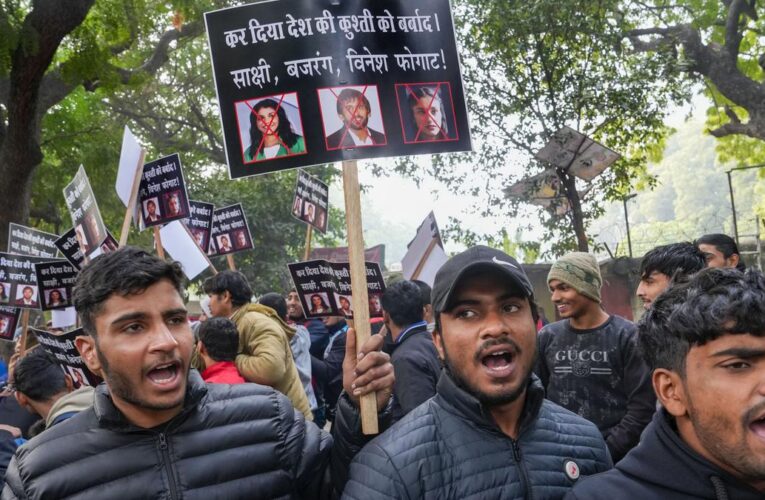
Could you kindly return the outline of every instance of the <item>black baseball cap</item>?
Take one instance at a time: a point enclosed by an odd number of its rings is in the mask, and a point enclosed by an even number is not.
[[[475,246],[453,257],[444,264],[436,274],[432,291],[432,303],[435,314],[445,310],[452,297],[455,287],[467,272],[478,267],[485,267],[502,274],[508,278],[524,292],[526,297],[533,297],[533,288],[524,270],[517,260],[503,252],[486,246]]]

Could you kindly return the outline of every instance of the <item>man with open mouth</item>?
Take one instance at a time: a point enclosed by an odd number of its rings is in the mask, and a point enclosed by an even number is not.
[[[377,335],[361,346],[358,356],[353,331],[348,335],[343,382],[346,392],[340,398],[332,437],[308,421],[291,405],[288,398],[272,388],[255,383],[206,385],[196,370],[189,370],[194,341],[182,295],[183,272],[179,263],[164,260],[133,247],[126,247],[96,258],[80,272],[72,297],[86,335],[76,339],[77,348],[89,369],[106,379],[96,390],[93,407],[40,434],[18,450],[7,471],[2,498],[35,498],[166,499],[195,498],[255,499],[280,498],[330,498],[340,493],[351,457],[365,442],[359,427],[358,397],[376,390],[377,408],[384,408],[380,424],[383,429],[390,421],[389,399],[394,378],[388,355],[378,352],[383,340]]]
[[[637,498],[644,500],[736,499],[752,500],[765,498],[765,280],[761,273],[753,270],[744,274],[735,269],[709,269],[700,272],[685,283],[675,284],[660,296],[638,324],[638,340],[640,349],[652,370],[652,385],[662,406],[642,435],[641,442],[611,471],[589,478],[575,486],[569,499],[592,499]]]
[[[603,471],[611,467],[611,460],[601,434],[592,423],[545,399],[543,388],[532,370],[536,354],[536,307],[529,279],[517,261],[501,251],[478,245],[452,258],[437,273],[432,291],[432,300],[436,325],[433,336],[436,349],[445,369],[438,382],[436,395],[410,412],[385,433],[366,446],[354,459],[344,497],[361,499],[404,498],[462,499],[467,498],[561,498],[580,476]]]

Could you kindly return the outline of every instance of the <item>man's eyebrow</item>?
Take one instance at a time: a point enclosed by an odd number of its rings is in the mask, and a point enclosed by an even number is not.
[[[720,357],[731,356],[739,358],[746,359],[765,357],[765,349],[761,348],[731,347],[733,348],[726,349],[713,353],[710,357]]]
[[[142,319],[143,319],[148,315],[143,312],[134,312],[132,313],[127,313],[120,316],[114,319],[111,323],[114,324]]]
[[[162,314],[163,318],[171,317],[179,315],[187,315],[188,313],[187,309],[184,307],[179,307],[177,308],[171,309],[163,312]]]

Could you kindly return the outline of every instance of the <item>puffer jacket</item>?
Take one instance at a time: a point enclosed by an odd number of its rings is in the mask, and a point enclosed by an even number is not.
[[[385,498],[454,500],[505,499],[561,499],[580,475],[589,475],[609,469],[612,465],[606,445],[599,431],[593,424],[545,399],[541,384],[535,375],[529,382],[517,440],[511,439],[500,430],[478,400],[457,386],[445,371],[439,379],[436,396],[414,409],[385,433],[368,444],[353,460],[343,498],[370,500]]]
[[[663,408],[656,412],[652,420],[643,433],[640,444],[629,452],[613,469],[605,473],[596,475],[580,482],[567,496],[565,500],[609,500],[618,498],[648,500],[753,500],[765,498],[765,493],[756,490],[705,459],[687,445],[678,434],[672,417]]]
[[[273,309],[259,304],[247,304],[240,307],[230,318],[236,325],[239,332],[239,353],[235,360],[239,372],[247,381],[270,386],[287,396],[295,408],[302,412],[306,419],[313,420],[313,415],[295,364],[289,342],[296,330],[285,323]]]
[[[97,388],[93,407],[47,430],[20,448],[8,468],[2,499],[142,499],[251,499],[330,498],[332,485],[341,489],[351,457],[365,443],[358,426],[358,414],[346,397],[342,398],[339,410],[342,414],[333,431],[336,440],[295,411],[285,396],[268,387],[255,384],[223,385],[206,385],[195,370],[191,370],[183,411],[167,423],[153,429],[143,429],[130,424],[112,402],[104,383]],[[389,414],[382,422],[390,422]]]

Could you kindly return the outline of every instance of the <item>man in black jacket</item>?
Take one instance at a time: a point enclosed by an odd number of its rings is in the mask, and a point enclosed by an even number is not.
[[[623,498],[647,500],[735,499],[752,500],[765,498],[765,278],[755,270],[744,274],[734,269],[710,269],[701,272],[686,283],[675,285],[661,295],[640,321],[638,338],[641,351],[653,371],[652,380],[654,389],[662,406],[642,435],[641,443],[610,471],[587,479],[574,488],[569,498],[588,500]]]
[[[411,281],[401,280],[388,287],[382,297],[383,317],[392,342],[391,361],[393,365],[396,379],[392,408],[394,421],[398,420],[425,401],[435,395],[437,382],[441,371],[441,367],[431,334],[427,330],[427,324],[423,318],[423,306],[419,287]]]
[[[182,298],[182,271],[179,264],[167,262],[136,248],[126,247],[94,259],[80,274],[74,293],[74,303],[87,336],[76,338],[77,349],[92,372],[102,374],[106,382],[97,388],[93,407],[52,428],[20,448],[7,471],[2,498],[108,498],[131,499],[164,498],[323,498],[342,488],[346,464],[362,444],[354,402],[345,394],[340,400],[334,440],[295,410],[285,396],[259,384],[205,385],[197,371],[189,369],[194,340]],[[355,335],[349,335],[344,384],[353,397],[377,389],[377,406],[385,408],[393,380],[392,367],[384,354],[376,352],[382,339],[373,339],[355,355]],[[331,462],[333,485],[325,476]]]
[[[543,388],[531,371],[536,353],[536,312],[531,284],[517,261],[500,251],[479,245],[452,258],[438,271],[433,288],[433,303],[437,325],[434,334],[434,342],[445,369],[438,383],[436,396],[412,411],[390,429],[365,447],[354,459],[343,497],[370,500],[379,498],[438,499],[493,498],[561,498],[579,477],[606,470],[612,465],[603,437],[592,423],[544,399]]]

